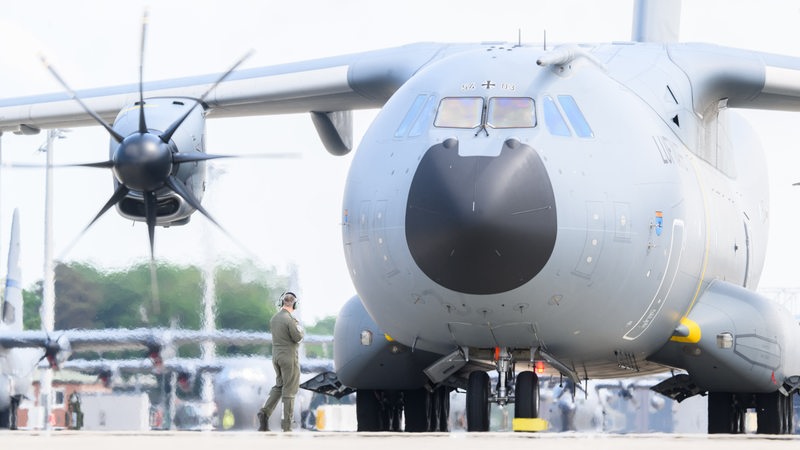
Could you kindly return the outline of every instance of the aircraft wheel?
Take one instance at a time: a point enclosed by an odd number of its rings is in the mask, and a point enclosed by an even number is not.
[[[748,395],[744,394],[718,393],[708,393],[708,434],[715,434],[721,433],[726,434],[742,434],[745,430],[745,418],[746,408],[745,401]]]
[[[431,431],[446,432],[450,431],[449,430],[450,400],[450,389],[443,386],[437,389],[434,394],[434,403],[436,406],[436,413],[437,423],[433,426]]]
[[[784,396],[778,391],[766,394],[759,394],[756,396],[757,418],[758,423],[757,434],[788,434],[792,433],[793,411],[792,396]]]
[[[516,379],[515,394],[515,418],[539,418],[539,389],[538,376],[531,371],[524,371],[519,374]]]
[[[732,428],[731,423],[732,394],[724,393],[715,393],[713,392],[708,394],[708,434],[726,434],[731,433]]]
[[[489,376],[486,372],[480,371],[473,371],[469,376],[466,397],[467,427],[467,431],[474,432],[484,432],[489,431],[489,427],[490,405],[488,399],[490,392],[490,381]]]
[[[404,391],[404,410],[405,424],[404,431],[409,432],[425,432],[430,431],[432,396],[425,388],[420,389]]]
[[[357,431],[381,431],[381,422],[379,392],[374,390],[358,389],[356,395]]]

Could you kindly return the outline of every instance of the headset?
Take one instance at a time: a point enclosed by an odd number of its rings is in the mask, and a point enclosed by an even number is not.
[[[288,295],[292,295],[295,299],[295,300],[292,306],[293,309],[297,309],[299,304],[298,300],[297,295],[290,291],[284,291],[280,296],[277,302],[277,306],[280,308],[283,306],[284,302],[284,298]]]

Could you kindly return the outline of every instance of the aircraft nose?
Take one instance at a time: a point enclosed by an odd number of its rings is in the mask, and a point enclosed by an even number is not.
[[[410,187],[405,220],[405,232],[409,249],[418,267],[430,278],[447,289],[470,294],[495,294],[519,287],[537,275],[550,258],[556,239],[556,211],[552,185],[540,156],[533,148],[515,139],[506,140],[499,156],[459,156],[458,143],[454,138],[428,149],[418,166]]]

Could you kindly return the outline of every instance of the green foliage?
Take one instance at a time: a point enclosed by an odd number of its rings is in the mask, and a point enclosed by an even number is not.
[[[314,325],[306,327],[305,332],[308,335],[333,336],[336,318],[336,316],[328,316],[318,320]],[[332,358],[332,343],[326,343],[322,344],[306,344],[306,355],[310,358]]]
[[[203,311],[202,298],[205,287],[201,270],[193,266],[158,264],[156,272],[158,284],[157,298],[153,295],[149,264],[140,264],[124,270],[105,272],[85,263],[58,263],[55,268],[55,292],[56,302],[55,321],[56,329],[82,328],[93,329],[101,328],[178,327],[192,329],[200,329]],[[279,295],[286,283],[285,278],[277,275],[274,269],[265,270],[247,261],[236,266],[226,266],[215,269],[215,278],[217,305],[217,327],[222,328],[261,331],[267,331],[269,319],[277,308],[271,300]],[[42,281],[23,291],[25,329],[40,329],[39,309],[42,299]]]
[[[336,316],[328,316],[318,320],[315,324],[314,324],[306,328],[306,334],[325,335],[333,335],[336,318]]]
[[[42,302],[42,281],[39,281],[28,289],[23,289],[23,328],[27,330],[37,330],[41,329],[41,318],[40,309]]]
[[[217,317],[218,328],[260,331],[269,331],[269,320],[277,310],[276,300],[283,290],[275,285],[285,286],[285,280],[278,278],[273,269],[265,274],[228,266],[224,266],[216,269]]]

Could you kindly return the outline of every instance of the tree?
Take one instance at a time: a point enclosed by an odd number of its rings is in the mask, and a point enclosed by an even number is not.
[[[196,330],[201,326],[203,308],[202,301],[204,286],[201,270],[194,266],[181,266],[161,263],[157,267],[158,297],[154,298],[151,288],[150,267],[146,262],[123,270],[104,272],[84,262],[57,263],[55,270],[55,320],[57,329],[84,328],[88,329],[107,328],[162,327],[177,326]],[[268,331],[269,319],[277,308],[273,300],[281,290],[276,285],[285,285],[285,277],[277,275],[274,268],[263,269],[248,261],[235,265],[226,265],[215,269],[217,305],[216,325],[221,328],[262,331]],[[42,281],[23,291],[25,328],[32,329],[40,328],[40,307],[42,300]]]
[[[310,334],[333,337],[336,318],[336,316],[326,316],[305,329],[306,334]],[[332,352],[332,343],[323,343],[319,344],[306,344],[306,355],[310,358],[331,358]]]
[[[23,328],[27,330],[37,330],[41,329],[41,317],[40,310],[42,302],[42,280],[38,281],[28,289],[23,289]]]

